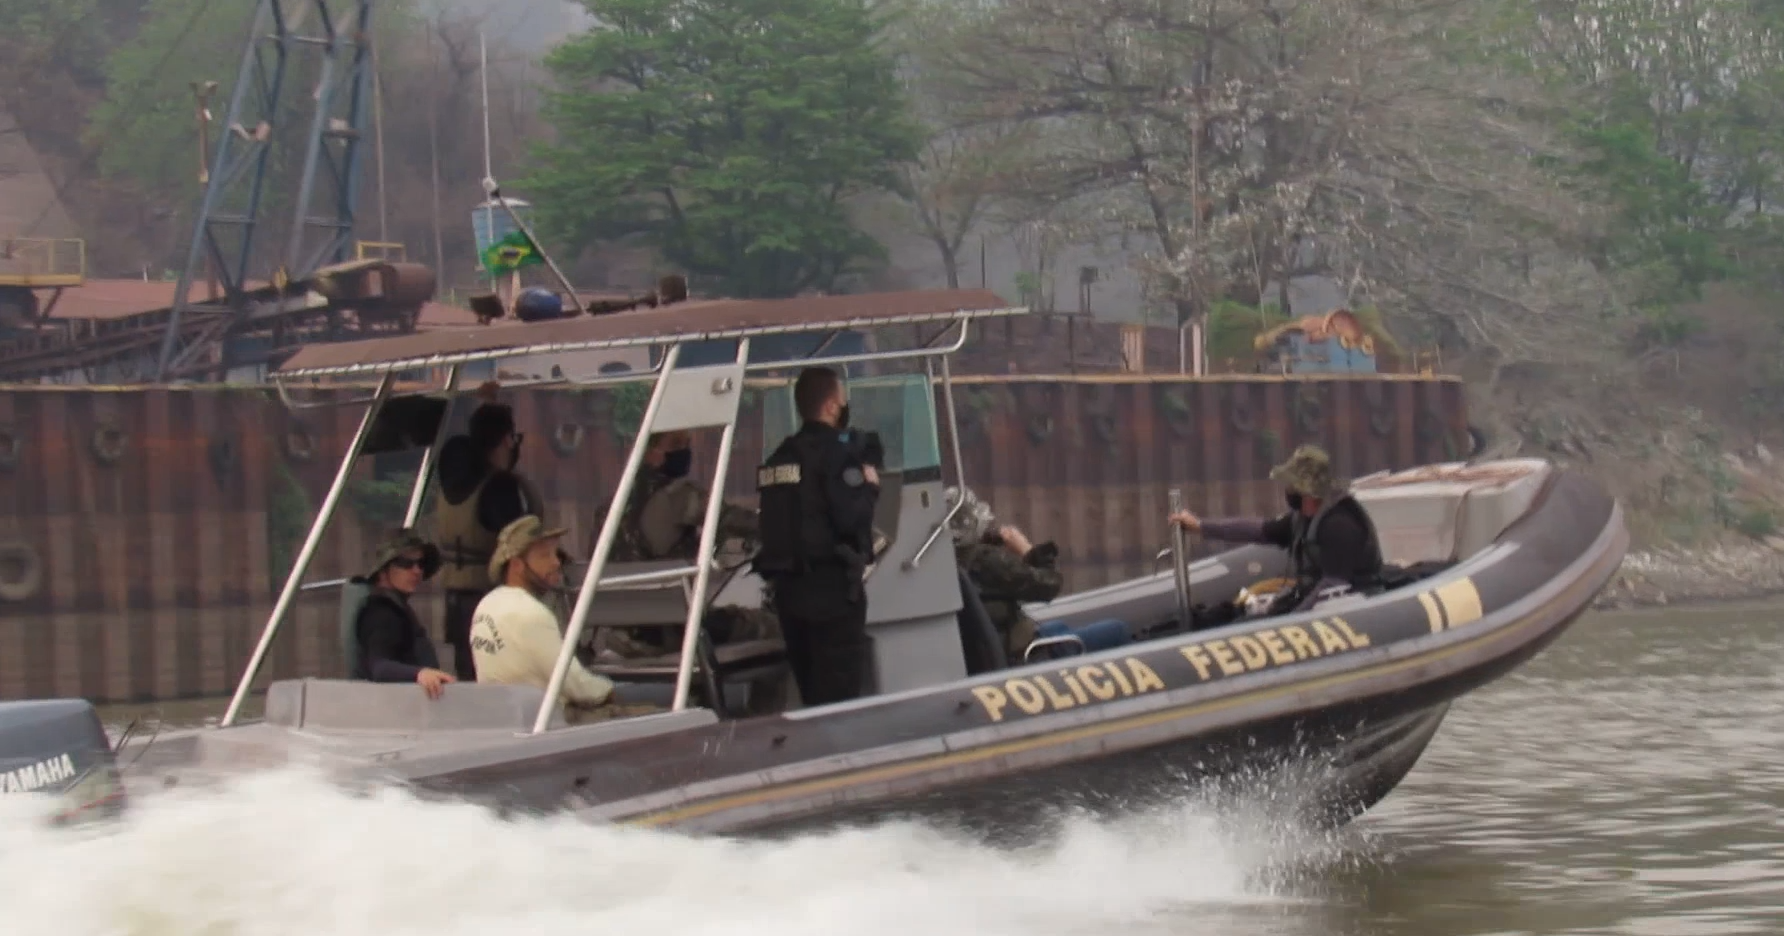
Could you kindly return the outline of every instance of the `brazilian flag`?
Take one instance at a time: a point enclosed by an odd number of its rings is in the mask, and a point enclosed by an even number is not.
[[[524,267],[542,264],[543,259],[536,245],[524,232],[516,229],[490,244],[481,255],[482,266],[491,275],[501,275]]]

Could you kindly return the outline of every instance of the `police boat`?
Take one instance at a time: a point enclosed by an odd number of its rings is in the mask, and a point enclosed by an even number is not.
[[[958,439],[949,355],[966,344],[973,323],[1027,312],[979,289],[747,301],[688,301],[635,311],[309,346],[285,362],[274,377],[288,405],[322,382],[372,384],[361,421],[223,717],[214,727],[163,733],[130,768],[172,782],[296,762],[325,765],[349,783],[390,782],[512,810],[569,811],[593,820],[712,833],[758,832],[892,814],[955,813],[1020,801],[1025,817],[1044,806],[1181,794],[1187,784],[1299,771],[1294,803],[1341,822],[1380,800],[1411,770],[1455,698],[1508,672],[1563,632],[1614,574],[1628,542],[1618,505],[1590,479],[1539,460],[1444,464],[1359,479],[1354,487],[1401,579],[1393,589],[1274,617],[1216,615],[1210,609],[1241,607],[1287,569],[1282,551],[1250,546],[1191,561],[1181,541],[1166,552],[1171,568],[1030,609],[1040,622],[1119,619],[1131,630],[1128,644],[1090,654],[1043,642],[1008,660],[970,585],[958,571],[947,529],[958,504],[944,495],[944,461],[962,475],[958,446],[944,459],[938,413]],[[698,563],[610,563],[621,511],[607,510],[567,618],[564,648],[546,688],[455,683],[431,701],[413,685],[310,678],[271,681],[260,719],[243,719],[243,707],[359,457],[424,449],[406,521],[415,525],[450,401],[490,363],[523,360],[548,373],[538,381],[605,387],[645,381],[652,389],[611,503],[627,501],[652,432],[720,428],[714,477],[725,477],[739,429],[760,433],[766,452],[795,429],[790,379],[799,366],[826,365],[845,371],[855,425],[877,430],[886,444],[878,523],[886,538],[867,579],[872,687],[858,700],[745,718],[737,702],[751,680],[785,671],[784,647],[774,640],[714,645],[699,624],[707,606],[761,602],[761,582],[746,570],[717,568],[717,507],[705,512]],[[570,725],[557,701],[574,655],[619,684],[621,699],[661,692],[660,712]],[[682,628],[680,652],[615,665],[587,655],[590,634],[611,626]],[[759,425],[738,426],[746,384],[766,394]],[[613,372],[611,356],[647,352],[640,370]],[[889,330],[895,350],[872,350],[859,336]]]

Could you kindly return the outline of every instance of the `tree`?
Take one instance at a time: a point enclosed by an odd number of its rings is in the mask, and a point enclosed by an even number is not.
[[[916,153],[917,131],[907,115],[891,61],[875,46],[876,25],[864,0],[584,0],[600,26],[557,47],[545,61],[556,87],[546,98],[545,112],[559,139],[538,149],[539,170],[520,184],[537,196],[543,227],[574,250],[621,239],[641,239],[705,287],[741,297],[788,296],[810,288],[828,289],[864,260],[883,256],[883,248],[853,226],[847,201],[859,193],[896,186],[896,168]]]
[[[920,232],[936,246],[949,288],[959,288],[959,253],[966,236],[984,220],[1000,198],[1013,194],[1004,190],[1007,170],[1018,164],[1021,152],[1033,142],[1033,129],[1010,121],[973,122],[950,91],[956,77],[947,68],[947,53],[965,32],[964,27],[975,12],[954,5],[912,0],[896,19],[892,42],[899,54],[904,84],[925,138],[914,159],[899,168],[897,192],[912,207]]]
[[[1157,293],[1174,299],[1183,320],[1226,298],[1254,306],[1273,282],[1286,312],[1287,283],[1296,276],[1323,273],[1375,305],[1440,320],[1452,333],[1523,354],[1543,354],[1556,345],[1544,304],[1553,284],[1528,282],[1520,264],[1533,242],[1561,243],[1594,217],[1559,185],[1538,157],[1568,158],[1567,149],[1529,113],[1542,105],[1528,83],[1488,70],[1461,54],[1484,27],[1474,6],[1450,0],[1190,0],[1008,0],[952,63],[988,120],[1018,120],[1045,127],[1048,141],[1027,159],[1021,183],[1036,197],[1077,206],[1076,216],[1151,239],[1144,266]]]
[[[1503,59],[1525,63],[1573,103],[1563,116],[1587,157],[1575,175],[1609,204],[1616,218],[1594,253],[1600,267],[1613,274],[1628,305],[1644,313],[1643,342],[1672,343],[1690,333],[1692,323],[1675,317],[1675,305],[1699,297],[1702,285],[1741,272],[1741,256],[1751,271],[1770,273],[1782,247],[1767,207],[1777,188],[1784,149],[1784,50],[1777,7],[1730,0],[1706,0],[1682,6],[1650,0],[1589,0],[1565,3],[1547,1],[1519,7],[1500,38]]]

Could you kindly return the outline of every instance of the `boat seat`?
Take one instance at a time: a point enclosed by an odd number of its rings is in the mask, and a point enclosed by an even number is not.
[[[415,683],[379,683],[357,680],[307,678],[275,681],[268,689],[264,721],[296,730],[324,732],[413,734],[440,731],[490,730],[495,731],[530,731],[545,693],[539,687],[482,683],[455,683],[446,685],[439,699],[429,699]],[[549,727],[565,727],[562,711],[554,712]]]
[[[661,583],[602,586],[592,604],[584,638],[591,643],[598,627],[657,628],[680,628],[686,624],[692,578]],[[703,625],[697,634],[696,673],[703,679],[714,709],[726,715],[725,686],[787,671],[785,642],[774,638],[714,645]],[[674,683],[679,665],[678,651],[651,657],[593,661],[586,668],[617,682]],[[603,573],[604,580],[687,566],[686,561],[611,563]],[[713,582],[715,593],[721,584]]]
[[[1552,466],[1540,459],[1520,459],[1473,465],[1453,463],[1365,477],[1353,483],[1353,492],[1376,526],[1386,564],[1408,567],[1423,563],[1445,563],[1465,560],[1491,545],[1511,524],[1528,512],[1552,473]]]

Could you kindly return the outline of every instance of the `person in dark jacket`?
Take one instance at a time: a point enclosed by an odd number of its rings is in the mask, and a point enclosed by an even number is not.
[[[872,644],[866,629],[868,607],[863,580],[875,558],[875,515],[883,450],[876,435],[858,435],[850,428],[846,389],[837,374],[828,368],[805,368],[794,383],[794,403],[802,422],[799,431],[782,442],[757,471],[761,544],[753,563],[770,590],[770,605],[782,627],[788,660],[805,707],[857,699],[870,691]]]
[[[435,645],[408,601],[421,583],[436,574],[441,564],[439,550],[409,530],[399,530],[386,539],[377,550],[371,572],[352,581],[371,588],[355,619],[355,634],[358,650],[355,678],[384,683],[418,683],[430,698],[439,698],[444,686],[457,680],[440,668]]]
[[[1272,519],[1246,518],[1202,520],[1189,511],[1178,511],[1169,520],[1187,531],[1226,542],[1274,545],[1290,552],[1294,585],[1283,591],[1269,613],[1307,610],[1322,600],[1347,593],[1366,591],[1379,585],[1384,569],[1379,537],[1368,514],[1345,486],[1336,480],[1328,453],[1317,445],[1302,445],[1282,464],[1272,469],[1269,477],[1285,486],[1288,511]]]
[[[475,668],[469,640],[472,613],[482,597],[498,584],[488,578],[487,566],[499,532],[522,515],[545,516],[544,501],[535,486],[516,470],[522,441],[510,407],[496,402],[494,384],[486,384],[479,392],[485,401],[471,414],[467,433],[450,438],[441,448],[438,477],[440,496],[436,506],[435,531],[444,565],[440,583],[445,593],[445,640],[454,650],[454,668],[459,681],[475,681]]]

